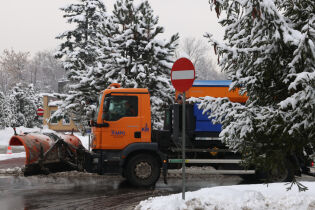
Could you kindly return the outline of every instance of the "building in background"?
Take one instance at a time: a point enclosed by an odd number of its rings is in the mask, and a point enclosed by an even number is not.
[[[49,122],[49,120],[53,113],[58,109],[58,105],[62,102],[57,99],[50,94],[45,94],[47,95],[43,95],[43,110],[44,108],[43,124],[44,126],[47,125],[49,129],[56,131],[72,131],[73,128],[75,130],[73,131],[78,131],[77,127],[71,119],[70,117],[65,117],[65,118],[58,121],[57,120],[53,120]]]

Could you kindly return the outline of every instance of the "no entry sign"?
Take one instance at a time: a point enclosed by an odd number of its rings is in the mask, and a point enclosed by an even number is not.
[[[37,115],[39,116],[43,116],[44,114],[44,109],[40,108],[38,109],[37,110]]]
[[[188,90],[192,85],[195,79],[195,69],[192,63],[189,59],[185,58],[180,58],[174,63],[171,72],[171,81],[174,87],[177,91],[184,92]]]
[[[186,113],[185,109],[186,97],[185,91],[187,91],[192,85],[195,79],[195,69],[192,63],[189,59],[185,58],[181,58],[174,62],[171,72],[171,81],[174,87],[177,91],[183,92],[182,111],[182,199],[185,200],[185,182],[186,184],[185,169],[185,117],[186,119],[185,113]]]

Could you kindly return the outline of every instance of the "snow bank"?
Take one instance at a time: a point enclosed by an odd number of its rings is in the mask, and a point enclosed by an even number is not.
[[[18,158],[24,158],[26,157],[26,153],[24,152],[20,152],[20,153],[4,154],[0,154],[0,161],[9,159]]]
[[[262,184],[248,185],[222,186],[220,187],[206,188],[193,192],[187,192],[185,202],[181,198],[181,193],[167,196],[153,197],[140,202],[138,206],[136,206],[136,210],[167,210],[206,209],[223,209],[249,209],[253,210],[276,209],[296,210],[299,209],[315,209],[315,182],[301,182],[310,189],[305,192],[299,192],[295,185],[290,191],[285,190],[288,186],[283,183],[275,183],[267,185]]]
[[[81,141],[83,145],[86,149],[88,149],[89,141],[89,135],[82,136],[81,133],[74,133],[74,135],[78,137]]]
[[[8,146],[10,138],[14,135],[14,133],[13,128],[9,127],[10,128],[7,128],[0,130],[0,146]]]
[[[0,174],[11,175],[19,175],[23,173],[23,169],[19,167],[13,167],[15,168],[0,169]]]
[[[12,127],[8,127],[4,129],[1,129],[0,132],[0,146],[8,146],[10,138],[14,135],[14,131]],[[37,128],[28,128],[24,127],[20,126],[22,127],[17,127],[16,130],[18,134],[26,132],[55,132],[51,130],[44,128],[46,129],[42,129],[35,127]]]

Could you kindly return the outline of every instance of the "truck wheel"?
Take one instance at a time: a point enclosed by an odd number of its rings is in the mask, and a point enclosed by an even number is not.
[[[292,165],[288,159],[285,164],[285,168],[281,170],[282,169],[276,169],[268,173],[260,171],[257,172],[258,177],[262,180],[266,179],[270,181],[271,182],[290,182],[293,180],[295,173],[294,175],[294,171]]]
[[[294,172],[293,174],[292,168],[288,167],[287,167],[281,172],[277,170],[275,173],[271,174],[271,178],[270,176],[272,182],[290,182],[292,181],[294,177]]]
[[[145,154],[141,154],[133,157],[127,162],[125,173],[127,179],[132,185],[140,187],[147,187],[155,185],[155,184],[159,178],[160,174],[160,164],[157,159],[150,155]]]

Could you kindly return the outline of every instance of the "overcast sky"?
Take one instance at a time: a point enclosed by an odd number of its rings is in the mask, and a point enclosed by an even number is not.
[[[75,0],[0,0],[1,4],[0,9],[0,54],[5,49],[13,49],[17,51],[28,51],[33,55],[38,51],[55,49],[61,41],[54,39],[57,35],[71,28],[62,17],[62,12],[58,9],[71,2],[75,2]],[[214,11],[210,11],[208,0],[149,0],[155,15],[158,15],[160,19],[159,24],[165,28],[165,32],[164,37],[168,37],[173,34],[179,32],[181,37],[194,37],[201,38],[206,32],[210,32],[218,39],[222,39],[223,35],[223,30],[219,25]],[[105,0],[105,5],[108,11],[112,10],[115,0]]]

